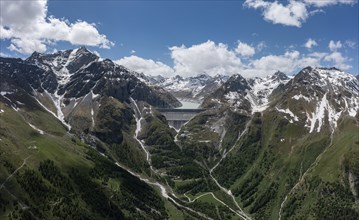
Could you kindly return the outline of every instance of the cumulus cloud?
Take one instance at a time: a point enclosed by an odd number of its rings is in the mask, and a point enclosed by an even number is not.
[[[152,60],[153,59],[146,59],[133,55],[132,55],[128,57],[125,57],[114,62],[120,65],[122,65],[128,68],[137,72],[155,76],[157,75],[170,76],[174,74],[174,72],[172,68],[166,65],[161,62]]]
[[[316,41],[313,39],[309,38],[305,44],[304,43],[304,47],[305,47],[309,49],[310,49],[314,46],[317,46],[318,45]]]
[[[184,46],[178,47],[170,47],[171,55],[175,64],[174,68],[175,74],[184,75],[194,75],[205,72],[211,75],[222,74],[230,74],[239,73],[246,77],[264,76],[272,74],[276,71],[279,70],[288,74],[293,74],[298,72],[298,70],[307,66],[314,66],[312,67],[322,66],[322,62],[324,61],[328,62],[328,66],[335,66],[341,69],[346,70],[352,67],[346,63],[350,60],[337,52],[330,53],[320,52],[304,53],[302,54],[298,51],[293,49],[285,52],[283,54],[275,55],[272,54],[255,59],[251,58],[247,59],[242,62],[238,56],[237,51],[238,47],[231,49],[226,45],[221,43],[217,44],[211,41],[207,41],[207,42],[189,47]],[[315,46],[312,41],[311,46]]]
[[[8,47],[10,50],[25,54],[29,54],[34,51],[43,52],[47,51],[47,45],[56,43],[58,41],[66,41],[74,45],[97,46],[103,48],[109,48],[115,44],[108,40],[106,36],[98,32],[95,24],[84,21],[78,20],[72,23],[64,19],[59,19],[52,16],[48,16],[47,1],[41,0],[35,0],[31,1],[0,1],[0,40],[9,39],[11,43]]]
[[[238,41],[238,44],[236,49],[235,50],[236,53],[242,56],[246,57],[250,57],[254,55],[255,53],[255,48],[247,44],[240,41]]]
[[[278,1],[273,2],[269,2],[261,0],[246,0],[244,4],[247,8],[262,9],[262,14],[265,20],[271,22],[275,24],[280,24],[288,26],[292,26],[301,27],[302,23],[305,22],[308,17],[308,12],[306,6],[303,2],[297,1],[291,1],[286,5],[276,2]]]
[[[298,68],[302,68],[306,66],[319,66],[320,58],[303,55],[298,51],[294,50],[292,51],[288,51],[281,55],[272,55],[264,56],[256,60],[252,60],[248,68],[244,70],[244,76],[248,77],[259,76],[265,76],[269,74],[273,74],[275,71],[279,70],[288,74],[295,73]]]
[[[344,70],[352,68],[348,63],[350,60],[337,51],[329,52],[321,52],[301,53],[294,49],[288,50],[282,54],[271,54],[257,58],[249,57],[247,59],[241,60],[242,55],[237,52],[238,46],[234,48],[230,48],[225,44],[209,41],[190,46],[173,46],[169,48],[174,65],[173,67],[167,65],[163,63],[149,59],[146,59],[133,55],[121,59],[115,62],[135,71],[150,75],[160,75],[171,76],[175,75],[190,76],[206,73],[212,76],[219,74],[230,75],[238,73],[248,78],[266,76],[272,74],[276,71],[281,71],[287,74],[295,74],[302,68],[309,66],[317,67],[318,66],[334,66]]]
[[[292,50],[280,55],[272,55],[264,56],[258,59],[251,60],[249,64],[245,69],[241,70],[241,74],[246,77],[265,76],[273,73],[278,70],[283,72],[287,74],[295,74],[301,69],[307,66],[318,67],[323,65],[323,61],[327,62],[325,66],[334,66],[338,68],[343,70],[347,70],[353,67],[348,64],[349,58],[345,57],[339,52],[336,51],[331,53],[319,52],[315,52],[307,54],[302,54],[296,50]]]
[[[331,41],[330,41],[328,46],[331,51],[336,51],[342,47],[341,41],[334,42],[332,39]]]
[[[243,5],[248,8],[258,9],[262,10],[262,15],[266,21],[271,22],[274,24],[281,24],[286,26],[290,26],[301,27],[303,23],[307,20],[309,16],[312,16],[318,13],[322,13],[325,11],[321,9],[315,9],[309,12],[309,8],[315,7],[319,8],[332,5],[341,4],[346,4],[353,5],[357,3],[357,0],[289,0],[289,3],[285,5],[277,1],[271,2],[264,0],[246,0]]]
[[[332,5],[341,4],[347,4],[352,5],[357,3],[357,0],[304,0],[305,3],[312,5],[316,7],[323,7]]]
[[[335,51],[330,54],[326,55],[324,58],[325,61],[331,62],[335,63],[333,64],[340,69],[346,70],[351,68],[352,66],[347,64],[348,58],[344,57],[340,52]]]
[[[216,43],[212,41],[208,41],[203,43],[187,47],[183,45],[181,46],[174,46],[169,48],[171,52],[171,56],[174,62],[174,69],[176,73],[182,75],[186,76],[199,74],[206,73],[210,75],[221,74],[228,74],[233,73],[242,68],[242,63],[239,57],[237,57],[236,52],[232,50],[230,50],[226,44],[220,43],[216,44]]]

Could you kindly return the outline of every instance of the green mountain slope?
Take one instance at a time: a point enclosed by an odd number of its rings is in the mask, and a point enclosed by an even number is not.
[[[12,97],[12,100],[21,101],[23,106],[16,111],[5,104],[6,100],[2,99],[0,103],[0,128],[0,202],[0,219],[119,219],[123,218],[130,219],[161,219],[168,218],[169,213],[175,212],[182,213],[158,195],[157,188],[153,188],[116,165],[113,160],[101,155],[91,147],[82,143],[78,138],[66,132],[65,127],[54,117],[38,105],[32,97],[24,95],[20,97]]]

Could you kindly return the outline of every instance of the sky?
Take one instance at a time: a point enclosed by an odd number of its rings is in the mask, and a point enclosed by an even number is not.
[[[210,75],[238,73],[246,77],[266,76],[272,74],[278,70],[290,75],[296,73],[306,66],[336,67],[355,75],[359,74],[358,65],[358,28],[359,24],[358,0],[238,0],[206,1],[202,0],[162,1],[101,1],[29,0],[25,1],[13,0],[0,0],[0,55],[6,57],[15,57],[26,58],[34,52],[48,53],[85,46],[103,58],[109,58],[130,69],[150,75],[180,76],[189,76],[206,73]]]

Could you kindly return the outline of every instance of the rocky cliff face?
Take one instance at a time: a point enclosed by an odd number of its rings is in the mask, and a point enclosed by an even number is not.
[[[148,85],[137,78],[135,73],[122,66],[120,66],[107,59],[103,60],[84,48],[77,49],[57,52],[53,54],[40,54],[36,52],[32,54],[29,58],[25,60],[6,58],[1,58],[1,70],[2,84],[2,90],[10,90],[7,92],[14,92],[18,89],[22,89],[31,94],[47,109],[57,115],[58,118],[70,127],[72,126],[83,129],[89,129],[92,125],[86,122],[80,123],[85,125],[79,126],[79,117],[91,122],[96,114],[102,97],[112,97],[120,101],[129,103],[131,98],[140,101],[144,101],[154,106],[164,108],[170,108],[177,107],[181,105],[179,101],[164,89]]]

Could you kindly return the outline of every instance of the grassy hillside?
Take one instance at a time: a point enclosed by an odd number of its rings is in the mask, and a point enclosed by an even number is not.
[[[27,97],[28,103],[24,103],[24,107],[17,111],[0,102],[0,140],[0,219],[62,219],[66,218],[75,219],[139,219],[143,218],[150,219],[161,219],[168,218],[169,213],[177,212],[182,213],[170,203],[159,196],[157,188],[153,188],[141,181],[124,170],[115,165],[113,161],[101,155],[92,148],[84,144],[77,138],[67,133],[63,125],[50,114],[39,107],[35,102],[31,102],[31,98]]]
[[[333,137],[333,144],[330,143],[330,134],[328,126],[319,133],[309,134],[303,124],[292,124],[274,112],[267,111],[262,116],[258,114],[254,116],[246,134],[236,147],[216,169],[214,173],[216,177],[223,186],[230,189],[247,213],[251,214],[254,219],[278,219],[281,212],[282,219],[356,219],[359,213],[357,205],[350,186],[349,174],[358,178],[358,162],[356,157],[359,147],[359,130],[356,121],[352,118],[344,118],[340,123]],[[358,187],[358,182],[352,184],[352,188]]]
[[[333,143],[321,156],[311,168],[295,190],[289,195],[288,200],[284,207],[283,217],[291,219],[299,218],[328,219],[359,219],[359,213],[358,197],[354,195],[354,191],[358,192],[358,182],[351,182],[349,175],[358,177],[359,139],[359,133],[356,121],[351,118],[344,118],[339,124],[338,129],[334,134],[334,139]]]

